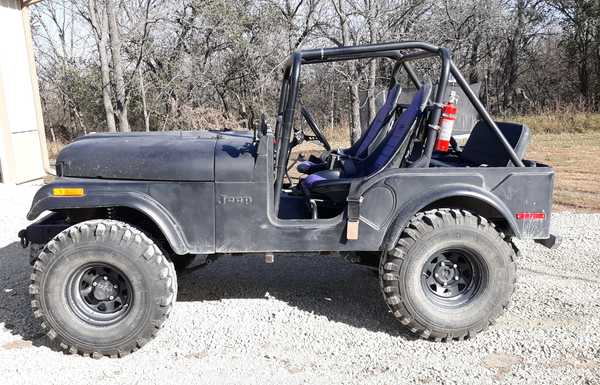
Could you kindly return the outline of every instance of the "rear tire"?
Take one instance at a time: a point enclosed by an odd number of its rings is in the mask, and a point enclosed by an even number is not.
[[[74,225],[60,233],[46,245],[35,261],[29,290],[32,298],[31,303],[35,317],[40,319],[48,337],[65,351],[98,358],[102,356],[121,357],[140,348],[154,337],[167,319],[177,296],[176,274],[173,265],[151,239],[142,232],[125,223],[112,220],[91,220]]]
[[[515,258],[516,249],[512,243],[504,240],[492,224],[484,218],[463,210],[449,209],[438,209],[417,214],[410,222],[399,239],[395,248],[383,254],[379,266],[380,283],[385,301],[395,317],[413,333],[425,338],[440,340],[465,339],[485,330],[507,307],[515,286],[516,267]]]

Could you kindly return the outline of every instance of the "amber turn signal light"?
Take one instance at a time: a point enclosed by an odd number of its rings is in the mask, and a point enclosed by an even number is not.
[[[85,189],[80,187],[62,187],[60,188],[53,188],[52,191],[52,196],[57,197],[81,197],[85,196]]]

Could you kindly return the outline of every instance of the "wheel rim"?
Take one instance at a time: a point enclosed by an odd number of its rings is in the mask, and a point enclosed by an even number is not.
[[[437,304],[448,307],[454,307],[462,305],[474,299],[483,288],[483,284],[487,275],[480,256],[468,249],[446,249],[435,253],[428,258],[423,268],[421,281],[423,289],[429,299]]]
[[[114,266],[103,263],[96,263],[82,266],[72,273],[68,281],[66,293],[69,306],[78,317],[87,323],[99,326],[104,326],[116,323],[126,315],[131,307],[133,296],[132,286],[127,276]]]

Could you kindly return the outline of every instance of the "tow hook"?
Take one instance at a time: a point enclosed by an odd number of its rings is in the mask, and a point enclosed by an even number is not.
[[[548,248],[549,249],[555,249],[559,247],[562,242],[562,238],[560,236],[556,235],[550,234],[548,238],[544,239],[536,239],[535,242],[540,244]]]
[[[30,243],[27,237],[27,232],[24,228],[23,230],[19,231],[18,236],[20,239],[20,243],[22,247],[24,249],[28,247]]]

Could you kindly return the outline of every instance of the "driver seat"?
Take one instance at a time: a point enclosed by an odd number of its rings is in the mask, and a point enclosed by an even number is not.
[[[366,131],[364,135],[361,136],[357,142],[347,149],[337,151],[337,155],[359,158],[366,158],[368,155],[369,147],[385,132],[384,128],[386,128],[391,120],[392,115],[394,112],[401,92],[401,88],[399,84],[395,84],[388,91],[385,102],[379,110],[375,117]],[[312,156],[307,160],[303,161],[298,164],[296,168],[298,172],[305,174],[311,174],[318,171],[324,170],[328,167],[325,159]]]
[[[381,171],[394,162],[402,149],[406,149],[406,144],[417,122],[425,110],[428,102],[432,87],[429,81],[417,91],[410,104],[395,122],[390,131],[375,151],[362,160],[343,159],[343,170],[326,170],[317,172],[306,177],[300,182],[307,197],[318,195],[323,196],[333,201],[341,201],[346,197],[351,178],[369,177]]]

